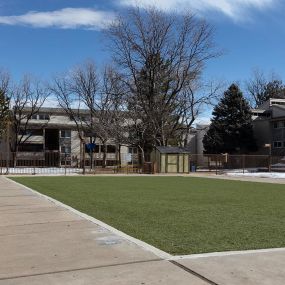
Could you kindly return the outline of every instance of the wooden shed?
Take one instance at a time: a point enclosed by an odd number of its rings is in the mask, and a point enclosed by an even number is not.
[[[155,164],[156,171],[159,173],[189,173],[190,169],[189,164],[190,151],[186,148],[176,147],[156,147],[153,151],[151,155],[152,160]]]

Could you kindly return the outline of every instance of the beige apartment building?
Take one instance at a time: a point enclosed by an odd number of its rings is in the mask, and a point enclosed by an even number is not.
[[[255,138],[256,138],[260,154],[270,154],[278,156],[285,156],[285,99],[275,99],[271,98],[259,107],[252,110],[253,125],[254,129]]]
[[[35,115],[29,120],[27,129],[20,134],[23,138],[17,155],[18,165],[28,164],[28,160],[32,165],[33,161],[42,162],[42,166],[52,166],[56,167],[65,166],[80,167],[83,160],[83,155],[85,152],[85,165],[90,165],[90,155],[87,149],[83,149],[84,145],[79,138],[75,122],[68,116],[62,108],[41,108],[37,115]],[[120,151],[120,160],[122,166],[132,164],[136,164],[138,157],[136,148],[129,146],[121,146]],[[111,138],[107,143],[107,166],[113,166],[118,164],[118,155],[116,146]],[[98,138],[96,144],[93,154],[93,166],[101,166],[103,159],[103,146]],[[0,150],[1,153],[7,153],[7,147],[4,139],[1,143]],[[81,110],[80,113],[82,116],[87,115],[86,110]],[[89,144],[89,138],[85,137],[86,144]]]

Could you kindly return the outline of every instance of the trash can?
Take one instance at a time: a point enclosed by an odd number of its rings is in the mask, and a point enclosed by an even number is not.
[[[192,161],[190,164],[190,171],[192,172],[196,172],[196,166]]]

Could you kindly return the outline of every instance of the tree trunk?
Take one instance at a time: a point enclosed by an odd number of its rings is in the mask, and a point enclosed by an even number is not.
[[[106,168],[107,164],[107,146],[106,142],[103,142],[104,149],[103,153],[103,157],[102,166],[104,168]]]
[[[87,173],[86,172],[86,168],[85,167],[86,163],[85,158],[85,142],[83,142],[83,174]]]
[[[145,161],[145,155],[143,147],[139,146],[138,146],[140,150],[141,154],[141,165],[143,168]]]
[[[17,144],[14,149],[14,152],[12,153],[13,161],[13,167],[15,168],[17,165],[17,158],[18,148],[19,148]]]
[[[89,151],[90,159],[90,170],[94,169],[93,168],[94,154],[92,149],[90,147]],[[92,137],[90,137],[90,145],[92,142]]]
[[[118,164],[119,167],[121,167],[121,146],[119,143],[116,147],[116,151],[117,153],[116,157]]]

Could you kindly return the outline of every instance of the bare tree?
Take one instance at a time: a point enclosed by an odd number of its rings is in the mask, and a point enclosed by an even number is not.
[[[45,102],[49,95],[47,88],[38,80],[32,79],[28,76],[24,76],[21,82],[13,85],[10,89],[10,100],[12,108],[12,116],[10,124],[11,124],[12,135],[10,139],[10,149],[13,154],[13,163],[15,167],[17,163],[17,156],[19,149],[21,145],[28,141],[32,134],[31,132],[28,132],[30,125],[31,120],[39,113],[41,108]],[[41,129],[45,127],[49,120],[49,118],[37,127]]]
[[[101,91],[105,95],[102,95],[106,98],[108,98],[109,104],[107,111],[108,123],[107,121],[106,127],[108,130],[109,137],[113,140],[116,145],[116,154],[119,165],[121,165],[121,146],[128,144],[128,138],[127,127],[129,119],[128,116],[126,100],[126,87],[119,74],[112,66],[107,66],[104,72]]]
[[[181,17],[167,14],[154,8],[143,10],[136,8],[129,10],[127,14],[120,17],[109,29],[108,35],[111,40],[111,46],[114,60],[121,73],[121,77],[126,85],[130,97],[128,105],[130,113],[139,115],[140,132],[145,134],[146,143],[153,146],[158,145],[167,145],[169,141],[176,134],[177,128],[181,123],[181,117],[177,115],[180,98],[186,90],[186,86],[193,85],[199,80],[204,67],[207,61],[220,55],[216,50],[213,41],[213,29],[207,22],[196,17],[192,14],[188,13]],[[184,112],[184,116],[190,112]]]
[[[277,74],[273,73],[268,76],[264,74],[264,72],[258,69],[254,69],[251,78],[245,82],[245,86],[248,94],[248,99],[252,107],[256,108],[257,107],[262,105],[266,101],[270,98],[280,98],[285,99],[285,86],[282,81]]]
[[[254,69],[252,73],[252,78],[247,81],[246,80],[245,86],[248,93],[248,99],[252,107],[256,107],[261,105],[264,101],[264,96],[263,96],[266,89],[266,86],[268,82],[268,80],[265,75],[262,71],[258,69]]]
[[[2,70],[0,70],[0,91],[1,89],[3,93],[4,92],[8,97],[8,93],[7,95],[9,89],[11,78],[11,77],[8,71]]]
[[[176,129],[182,134],[178,136],[181,140],[181,144],[185,147],[188,145],[190,133],[194,123],[199,116],[204,112],[206,108],[215,104],[220,96],[221,92],[224,87],[224,82],[210,82],[203,85],[193,86],[189,85],[185,87],[185,88],[179,97],[179,106],[177,109],[178,115],[180,119],[179,126],[176,126]]]
[[[89,61],[73,69],[72,71],[65,75],[56,77],[50,87],[51,91],[57,96],[59,104],[75,123],[79,137],[85,150],[85,136],[89,137],[90,144],[95,144],[97,137],[100,140],[103,146],[103,167],[106,167],[107,144],[108,140],[114,136],[115,132],[115,119],[119,110],[118,102],[119,92],[117,89],[115,92],[115,87],[116,81],[110,70],[105,70],[105,71],[102,77],[99,76],[94,63],[95,62]],[[93,166],[93,151],[90,149],[91,169]]]

